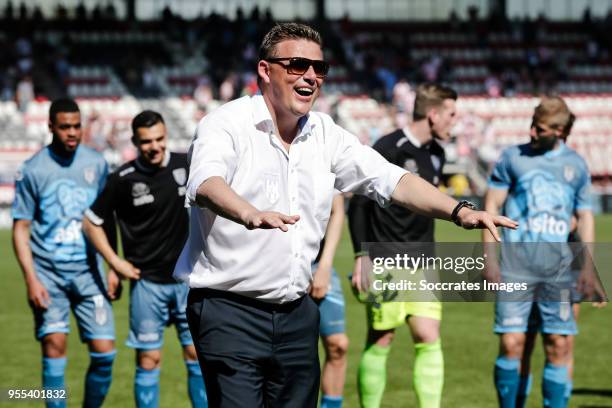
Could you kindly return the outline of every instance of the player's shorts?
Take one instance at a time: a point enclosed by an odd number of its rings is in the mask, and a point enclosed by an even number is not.
[[[495,313],[495,326],[494,331],[498,334],[514,332],[534,332],[539,331],[546,334],[556,334],[573,335],[577,334],[577,327],[574,316],[571,302],[548,301],[530,302],[516,302],[508,301],[506,302],[496,302]]]
[[[409,316],[425,317],[440,321],[442,317],[442,304],[439,302],[383,302],[381,303],[367,303],[366,308],[367,318],[369,327],[375,330],[391,330],[406,324],[406,321]]]
[[[345,333],[345,303],[340,280],[335,270],[332,267],[332,274],[330,280],[330,285],[326,295],[319,304],[320,318],[320,335],[326,337],[334,334]],[[314,272],[317,267],[317,263],[312,266]]]
[[[35,320],[35,335],[38,340],[49,334],[56,333],[69,333],[69,313],[72,308],[77,322],[81,341],[104,339],[115,339],[115,329],[112,308],[107,296],[104,282],[101,274],[97,271],[93,272],[89,271],[65,274],[61,276],[57,273],[46,269],[35,263],[36,274],[43,285],[49,293],[50,303],[48,309],[41,309],[33,308]]]
[[[187,296],[189,288],[185,283],[162,284],[149,281],[144,279],[131,282],[130,295],[130,330],[126,346],[141,350],[154,350],[162,348],[164,328],[172,324],[176,326],[178,337],[182,347],[193,344],[188,325],[186,315]]]

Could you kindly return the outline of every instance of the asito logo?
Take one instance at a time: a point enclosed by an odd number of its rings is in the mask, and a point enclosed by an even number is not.
[[[549,214],[545,213],[534,217],[532,217],[527,220],[527,230],[536,233],[541,233],[553,235],[563,236],[568,234],[569,230],[568,225],[566,221],[557,219]]]

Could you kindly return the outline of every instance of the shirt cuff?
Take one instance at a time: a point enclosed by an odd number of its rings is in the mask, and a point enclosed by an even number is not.
[[[88,220],[92,222],[95,226],[100,226],[104,224],[104,219],[95,214],[91,209],[87,209],[84,213]]]
[[[202,184],[211,177],[219,176],[225,180],[226,174],[226,169],[221,166],[216,166],[210,163],[205,170],[204,168],[195,170],[195,172],[191,174],[188,182],[186,194],[186,206],[197,206],[196,201],[197,191],[201,184]]]
[[[376,202],[382,207],[388,207],[391,203],[391,197],[397,186],[401,178],[406,174],[410,173],[410,172],[398,166],[391,163],[388,163],[382,170],[383,176],[378,188],[377,189]]]

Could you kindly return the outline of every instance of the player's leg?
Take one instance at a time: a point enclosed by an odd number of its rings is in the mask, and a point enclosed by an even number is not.
[[[517,397],[520,381],[520,363],[523,355],[528,327],[528,322],[533,302],[499,301],[495,304],[495,333],[499,335],[500,343],[499,353],[495,363],[494,374],[494,380],[500,408],[515,408],[517,403]]]
[[[203,377],[202,371],[199,365],[195,348],[190,333],[186,316],[187,297],[189,288],[185,283],[173,284],[174,300],[170,308],[170,318],[176,327],[179,340],[183,348],[183,355],[187,370],[187,382],[188,394],[193,408],[207,408],[208,402]]]
[[[69,320],[70,302],[63,288],[65,284],[59,276],[51,272],[46,272],[41,268],[35,265],[38,278],[48,291],[50,301],[47,309],[33,309],[35,320],[35,336],[41,342],[42,360],[42,384],[44,389],[57,390],[65,393],[65,371],[67,363],[67,335],[69,331]],[[46,400],[46,407],[66,407],[66,399]]]
[[[160,374],[161,350],[163,343],[163,331],[169,321],[169,297],[163,285],[154,283],[144,279],[131,282],[130,293],[130,329],[128,337],[127,346],[136,350],[136,371],[134,379],[134,399],[137,407],[159,407],[159,397],[160,389],[159,382]]]
[[[411,331],[415,349],[415,357],[413,375],[413,381],[419,407],[426,408],[440,408],[444,378],[444,365],[440,337],[441,303],[437,302],[412,302],[406,304],[406,311],[410,316],[407,321]]]
[[[577,333],[576,324],[573,315],[572,307],[570,302],[538,302],[542,319],[542,325],[544,348],[546,359],[542,383],[542,391],[545,406],[550,408],[565,407],[567,403],[566,399],[569,380],[570,344],[568,337]]]
[[[386,383],[386,364],[396,328],[405,324],[406,315],[403,302],[388,302],[379,304],[367,304],[366,309],[368,325],[368,335],[365,348],[362,354],[358,370],[358,384],[361,406],[365,408],[380,407]]]
[[[85,380],[84,407],[97,407],[101,406],[109,390],[112,379],[112,367],[116,352],[114,344],[115,332],[112,308],[99,274],[87,271],[76,276],[71,282],[71,294],[73,311],[78,324],[81,340],[88,343],[90,361]]]
[[[568,347],[568,381],[566,386],[565,397],[565,403],[567,407],[572,393],[573,385],[574,363],[574,357],[575,335],[567,335]],[[580,303],[573,303],[572,306],[575,320],[577,325],[580,309]]]
[[[322,372],[321,387],[322,394],[320,408],[338,408],[342,406],[347,364],[347,354],[349,341],[345,331],[345,306],[340,281],[334,269],[331,278],[331,285],[329,291],[319,304],[320,318],[320,324],[319,331],[322,338],[325,351],[325,359]]]
[[[532,388],[533,378],[530,365],[532,353],[533,353],[538,332],[541,327],[541,321],[538,307],[533,307],[530,314],[528,324],[528,330],[526,334],[524,349],[522,359],[521,357],[519,387],[517,393],[517,399],[516,408],[524,408]]]

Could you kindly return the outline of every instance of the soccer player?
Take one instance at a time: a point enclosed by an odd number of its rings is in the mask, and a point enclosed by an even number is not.
[[[589,197],[590,175],[586,164],[580,156],[563,143],[564,135],[574,117],[562,98],[545,96],[535,110],[530,133],[531,141],[527,144],[511,147],[504,151],[490,178],[489,189],[485,198],[485,208],[493,213],[503,212],[518,219],[520,223],[519,229],[511,233],[504,230],[503,237],[506,242],[527,242],[562,243],[568,241],[572,217],[576,216],[578,233],[583,241],[589,243],[594,242],[594,221]],[[538,319],[538,327],[543,334],[546,363],[544,370],[542,390],[545,406],[554,408],[566,406],[568,397],[571,336],[576,334],[576,323],[569,302],[498,302],[496,304],[495,332],[500,335],[500,352],[495,365],[495,381],[500,407],[514,407],[524,405],[531,380],[527,369],[521,370],[521,360],[524,354],[530,316]],[[499,276],[499,266],[495,257],[488,257],[487,268],[489,276]],[[491,234],[483,233],[483,241],[492,242]]]
[[[188,287],[183,283],[177,283],[172,277],[173,268],[187,237],[189,217],[184,205],[185,185],[187,178],[187,163],[186,154],[171,153],[166,150],[167,135],[164,120],[159,113],[145,109],[132,120],[132,140],[138,151],[138,157],[122,166],[110,175],[103,191],[86,213],[83,221],[85,233],[113,270],[132,279],[130,283],[130,330],[127,346],[136,349],[137,364],[134,386],[135,399],[137,407],[157,407],[159,403],[159,382],[161,355],[164,328],[170,324],[175,324],[181,344],[188,374],[188,391],[193,407],[202,407],[207,405],[204,383],[185,316]],[[122,260],[113,249],[102,227],[104,220],[111,220],[114,214],[118,222],[126,261]]]
[[[25,279],[29,302],[34,314],[36,338],[42,343],[42,382],[45,389],[58,391],[55,395],[62,396],[65,391],[66,352],[70,309],[74,313],[78,326],[81,340],[87,343],[90,355],[90,363],[85,380],[84,407],[100,407],[110,387],[112,366],[115,355],[114,339],[115,335],[112,309],[104,287],[102,272],[94,248],[87,244],[82,232],[81,221],[84,212],[102,190],[108,171],[107,165],[102,156],[90,148],[80,145],[82,134],[79,106],[71,99],[58,99],[51,104],[49,114],[49,129],[52,134],[52,142],[24,163],[16,177],[16,194],[12,209],[14,250]],[[48,407],[64,407],[67,399],[59,398],[47,401]]]
[[[325,350],[325,360],[322,371],[321,388],[322,394],[320,408],[341,408],[343,399],[343,390],[345,382],[347,363],[347,353],[349,341],[345,331],[345,303],[340,280],[333,266],[333,261],[336,250],[341,238],[344,219],[344,197],[338,193],[333,199],[330,218],[320,250],[313,264],[314,277],[310,293],[313,298],[319,304],[320,318],[320,333]]]
[[[396,328],[408,324],[414,341],[415,355],[413,380],[419,407],[440,407],[444,373],[440,334],[441,306],[440,302],[385,302],[376,304],[367,303],[368,331],[366,345],[359,364],[358,381],[361,405],[366,408],[380,407],[386,380],[386,363]],[[445,159],[444,151],[438,140],[447,141],[450,137],[450,131],[455,121],[457,92],[447,87],[431,83],[417,87],[412,123],[407,126],[381,138],[373,147],[387,160],[416,174],[435,186],[439,184]],[[353,285],[362,290],[360,286],[363,263],[369,261],[369,254],[361,252],[363,242],[434,242],[434,220],[394,204],[383,209],[364,197],[356,196],[350,201],[349,220],[353,245],[356,252],[355,268],[352,276]]]

